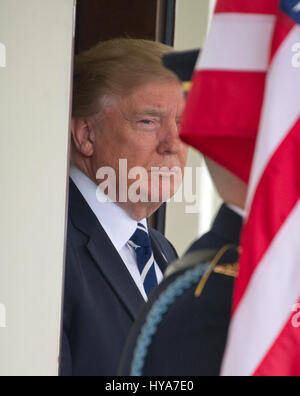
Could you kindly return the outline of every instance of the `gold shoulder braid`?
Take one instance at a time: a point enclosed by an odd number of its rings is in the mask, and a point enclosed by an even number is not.
[[[195,297],[199,297],[202,293],[205,286],[209,278],[213,272],[224,275],[236,278],[238,274],[238,263],[218,265],[225,253],[232,249],[238,250],[240,254],[240,249],[235,246],[231,245],[227,245],[222,247],[212,261],[211,264],[199,283],[196,289],[195,293]]]
[[[192,82],[190,81],[185,81],[187,82],[183,82],[183,89],[185,93],[189,93],[189,90],[190,92],[192,86]]]

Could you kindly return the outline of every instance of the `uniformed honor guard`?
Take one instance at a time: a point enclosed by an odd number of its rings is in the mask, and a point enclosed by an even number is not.
[[[217,189],[226,204],[222,206],[213,224],[211,231],[194,243],[183,258],[169,267],[162,283],[154,292],[133,326],[126,345],[120,365],[119,374],[137,376],[219,376],[230,322],[234,283],[238,270],[239,246],[243,219],[247,186],[226,170],[210,160],[205,159]],[[171,54],[163,58],[165,66],[176,72],[183,82],[186,92],[190,87],[192,74],[199,51],[191,51]]]

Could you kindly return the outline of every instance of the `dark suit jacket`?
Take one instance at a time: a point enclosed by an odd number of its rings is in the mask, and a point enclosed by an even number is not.
[[[70,183],[66,265],[62,340],[60,373],[64,376],[93,376],[116,375],[121,353],[130,328],[144,303],[142,296],[121,258],[94,214],[73,182]],[[177,254],[169,242],[158,232],[150,228],[149,232],[155,259],[163,273],[168,265],[177,258]]]
[[[226,343],[231,314],[234,278],[214,273],[210,277],[200,297],[195,299],[195,285],[187,288],[181,296],[177,297],[164,315],[148,348],[142,372],[146,376],[219,376],[221,364]],[[239,246],[242,223],[242,218],[223,204],[210,231],[192,245],[188,252],[212,250],[219,250],[226,245],[232,245]],[[164,280],[153,294],[136,321],[130,333],[120,362],[119,375],[124,376],[130,375],[134,352],[140,333],[153,306],[167,289],[178,281],[188,270],[182,270]],[[224,255],[224,263],[234,263],[237,259],[237,255],[234,251]]]
[[[236,213],[231,210],[228,206],[222,205],[216,217],[211,229],[208,233],[204,235],[198,240],[189,248],[188,253],[196,250],[203,249],[221,249],[225,245],[229,244],[239,246],[240,242],[241,232],[243,221],[242,217]]]

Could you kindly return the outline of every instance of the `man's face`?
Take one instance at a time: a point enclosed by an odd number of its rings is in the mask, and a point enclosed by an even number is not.
[[[119,159],[127,159],[128,172],[135,167],[143,167],[147,173],[147,180],[143,177],[141,192],[146,192],[150,201],[151,188],[158,195],[160,202],[168,199],[177,191],[181,183],[187,156],[187,148],[179,138],[179,126],[185,103],[182,87],[179,82],[157,82],[145,85],[137,89],[130,95],[120,98],[111,106],[104,110],[100,117],[95,117],[92,122],[92,128],[94,132],[94,153],[91,159],[94,175],[100,167],[112,167],[116,171],[118,183],[120,173],[119,164]],[[128,180],[128,186],[132,185],[137,180]],[[152,168],[169,168],[162,172]],[[117,197],[120,192],[117,187]]]

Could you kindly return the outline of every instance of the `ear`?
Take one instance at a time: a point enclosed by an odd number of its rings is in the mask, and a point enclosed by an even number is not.
[[[86,119],[76,118],[72,118],[71,123],[71,130],[73,142],[78,152],[79,152],[85,157],[91,157],[94,153],[94,146],[92,132]]]

